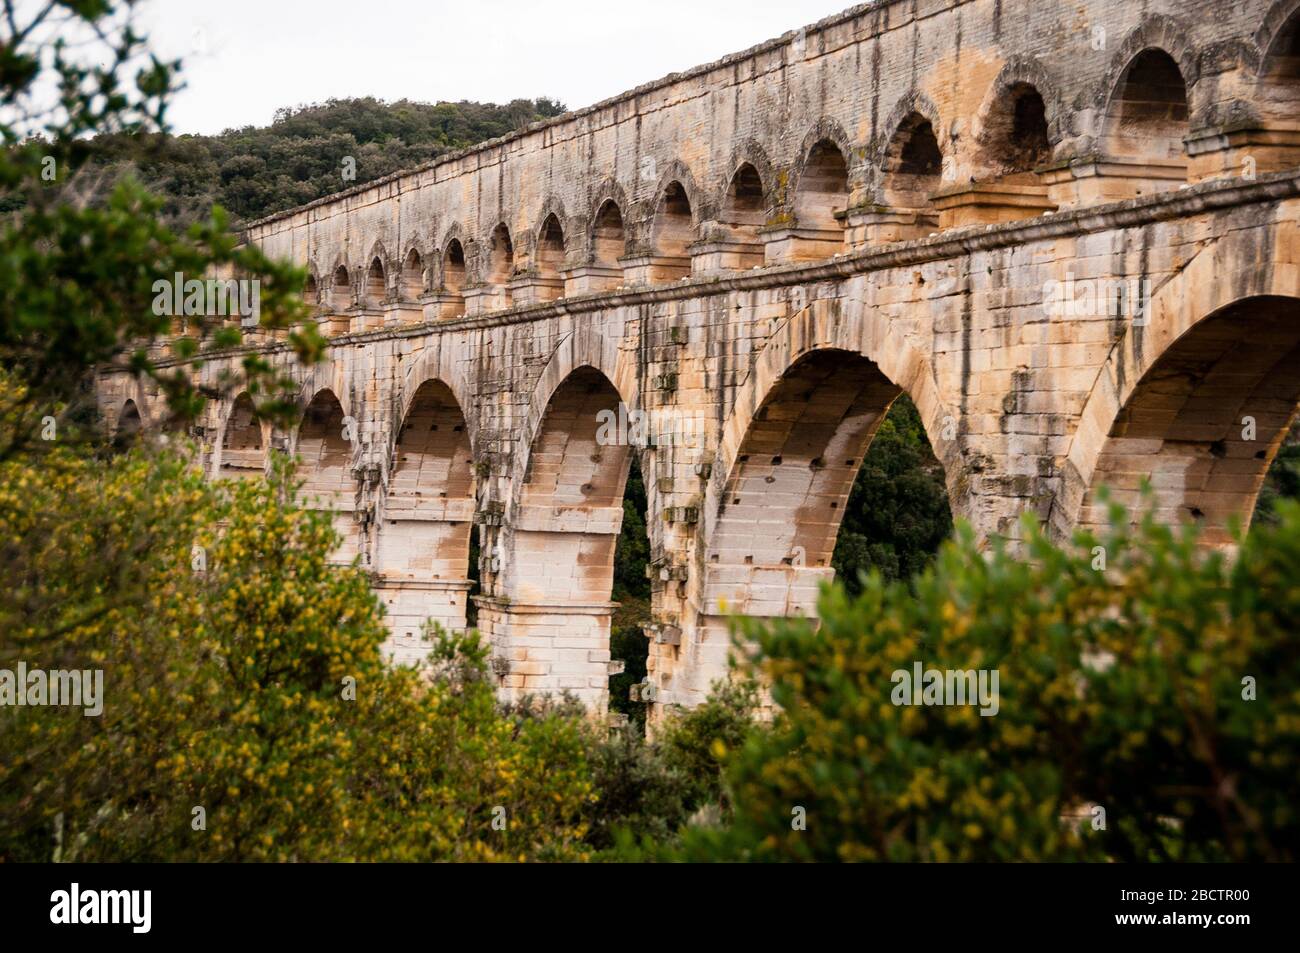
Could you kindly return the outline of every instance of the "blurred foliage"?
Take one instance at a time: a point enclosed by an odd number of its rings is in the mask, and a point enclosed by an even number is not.
[[[1027,558],[981,551],[967,528],[944,546],[935,564],[906,584],[872,575],[856,598],[837,585],[822,594],[820,629],[798,619],[741,623],[779,710],[772,731],[752,736],[726,767],[735,820],[723,829],[690,831],[684,856],[696,859],[815,860],[1296,860],[1300,852],[1300,649],[1294,637],[1300,615],[1300,505],[1281,504],[1277,526],[1262,527],[1245,540],[1235,561],[1197,546],[1195,528],[1173,530],[1113,513],[1119,528],[1102,541],[1082,535],[1074,546],[1053,546],[1027,521]],[[894,705],[892,674],[920,662],[929,670],[997,670],[1001,705],[993,717],[981,717],[975,707]],[[1092,824],[1094,804],[1105,810],[1105,830]],[[792,824],[798,807],[806,811],[806,830]],[[1256,680],[1258,698],[1248,698],[1247,679]],[[1093,569],[1103,546],[1107,569]]]
[[[128,178],[104,194],[88,139],[94,132],[144,140],[163,128],[166,101],[176,84],[176,66],[152,59],[131,24],[132,4],[51,2],[24,9],[33,19],[16,31],[11,17],[0,28],[0,98],[8,105],[0,122],[0,204],[11,211],[0,220],[0,366],[11,378],[3,396],[7,428],[0,440],[0,459],[50,446],[36,435],[53,418],[65,443],[94,415],[93,368],[126,369],[161,392],[178,424],[196,418],[207,398],[234,387],[250,390],[265,418],[287,418],[298,385],[275,369],[263,354],[248,353],[227,376],[200,379],[207,356],[242,342],[239,317],[207,313],[178,320],[156,308],[157,282],[234,275],[260,285],[260,324],[263,329],[290,329],[306,316],[300,295],[306,275],[302,270],[271,261],[256,248],[237,246],[220,207],[208,210],[183,233],[172,231],[159,217],[161,202]],[[295,328],[287,340],[303,363],[321,357],[324,341],[312,325]],[[164,348],[157,343],[184,331],[184,336]],[[59,91],[53,104],[41,98],[52,88]],[[133,84],[125,75],[136,67]]]
[[[9,599],[0,610],[0,669],[101,669],[105,674],[103,714],[84,718],[81,709],[49,706],[4,709],[0,734],[0,860],[487,860],[552,859],[581,856],[591,793],[584,721],[558,713],[521,723],[500,710],[478,638],[434,634],[431,675],[389,665],[379,651],[387,632],[366,573],[329,562],[339,541],[326,515],[296,508],[289,474],[268,481],[206,482],[183,454],[142,445],[107,459],[55,450],[39,460],[0,463],[0,533]],[[193,829],[196,806],[206,811],[204,829]]]

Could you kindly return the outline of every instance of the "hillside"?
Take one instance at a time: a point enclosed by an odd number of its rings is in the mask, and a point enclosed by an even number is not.
[[[131,170],[153,191],[166,197],[165,216],[174,223],[185,224],[205,214],[213,203],[222,205],[237,224],[282,211],[505,134],[565,111],[562,105],[549,99],[519,100],[503,105],[463,101],[431,104],[402,100],[391,104],[373,98],[355,98],[278,110],[271,126],[232,129],[215,136],[158,137],[145,143],[123,136],[100,136],[91,144],[107,174],[97,188],[104,188]],[[345,159],[355,159],[355,175],[350,180],[344,177]]]

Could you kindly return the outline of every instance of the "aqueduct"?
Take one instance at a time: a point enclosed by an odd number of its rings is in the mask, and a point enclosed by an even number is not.
[[[953,511],[986,538],[1011,535],[1026,511],[1059,533],[1100,520],[1095,491],[1105,483],[1125,500],[1150,476],[1168,520],[1200,519],[1216,534],[1232,515],[1246,516],[1300,401],[1300,0],[877,0],[746,51],[409,171],[250,225],[245,239],[309,269],[309,299],[333,341],[325,364],[295,368],[284,345],[253,332],[246,347],[264,348],[301,381],[302,425],[283,434],[258,421],[246,394],[212,406],[199,431],[213,476],[260,477],[273,447],[298,452],[313,505],[331,512],[345,540],[340,557],[368,568],[388,608],[395,657],[417,659],[424,618],[465,626],[472,531],[483,555],[477,624],[491,640],[502,694],[571,690],[595,707],[607,701],[612,565],[625,479],[634,453],[646,478],[654,591],[648,680],[655,705],[697,703],[726,667],[729,610],[765,617],[812,612],[855,472],[881,418],[899,393],[911,395],[944,468]],[[159,396],[123,375],[101,380],[106,416],[134,429],[158,419]],[[600,432],[622,404],[675,438],[640,447]]]

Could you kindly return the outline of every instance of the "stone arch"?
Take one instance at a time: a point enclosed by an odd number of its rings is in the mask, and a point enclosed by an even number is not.
[[[1136,438],[1131,411],[1163,387],[1165,403],[1198,401],[1201,420],[1222,424],[1221,413],[1236,413],[1254,362],[1291,354],[1291,361],[1300,361],[1300,355],[1285,350],[1300,298],[1300,281],[1282,251],[1300,241],[1300,228],[1294,219],[1278,219],[1273,235],[1262,238],[1256,230],[1232,231],[1151,295],[1145,326],[1130,323],[1101,370],[1085,404],[1065,461],[1059,499],[1053,505],[1049,522],[1054,533],[1064,538],[1076,525],[1094,525],[1103,515],[1095,509],[1095,492],[1105,472],[1135,475],[1139,470],[1115,455],[1128,451],[1146,451],[1153,466],[1162,455],[1164,490],[1201,492],[1234,461],[1254,478],[1256,464],[1264,464],[1257,476],[1261,479],[1277,447],[1266,446],[1265,429],[1277,424],[1280,404],[1257,414],[1259,446],[1244,456],[1225,424],[1220,447],[1173,420],[1162,434]],[[1236,381],[1223,381],[1222,358],[1239,341],[1241,321],[1256,320],[1259,335],[1274,334],[1276,341],[1258,342],[1234,358],[1241,371]],[[1209,518],[1225,512],[1221,506],[1202,506],[1193,501],[1183,510],[1169,506],[1159,515],[1172,521],[1190,515],[1193,507]],[[1178,461],[1186,463],[1187,473],[1205,481],[1198,487],[1175,483]],[[1263,312],[1283,301],[1291,319],[1280,323]],[[1211,523],[1211,542],[1222,542],[1221,521]],[[1180,378],[1196,389],[1185,394],[1177,390]],[[1131,493],[1136,477],[1118,489]],[[1216,396],[1207,398],[1211,385],[1221,388]],[[1258,485],[1248,494],[1253,501]],[[1204,323],[1209,331],[1195,330]]]
[[[659,280],[672,280],[688,276],[691,271],[689,246],[696,240],[696,226],[699,220],[699,204],[692,200],[692,190],[679,178],[671,178],[660,191],[651,214],[649,233],[650,250],[655,262],[655,277]]]
[[[932,195],[942,186],[945,158],[941,139],[942,131],[935,123],[937,114],[932,109],[914,108],[904,114],[889,136],[880,155],[881,193],[883,204],[899,209],[933,210]],[[909,97],[907,101],[917,105],[915,97]]]
[[[380,308],[387,296],[387,271],[382,254],[375,254],[370,260],[366,270],[363,299],[366,308]]]
[[[902,96],[892,109],[875,135],[871,150],[877,168],[882,170],[886,163],[890,148],[905,120],[915,114],[930,123],[941,152],[947,153],[949,131],[943,125],[938,108],[927,95],[915,89]]]
[[[791,172],[787,201],[796,227],[805,231],[821,232],[822,240],[843,243],[844,225],[841,215],[847,208],[851,190],[852,166],[852,148],[848,137],[836,122],[823,118],[806,134]]]
[[[818,300],[796,315],[765,344],[748,376],[742,381],[722,432],[704,504],[704,539],[711,539],[722,500],[726,498],[727,482],[743,452],[742,447],[768,397],[799,359],[816,352],[835,352],[860,357],[873,366],[893,386],[913,399],[937,458],[944,466],[953,515],[962,515],[966,501],[958,491],[962,471],[961,450],[951,423],[959,419],[955,411],[943,404],[932,364],[906,341],[889,316],[854,299]]]
[[[1257,85],[1261,112],[1271,119],[1282,122],[1295,122],[1300,113],[1300,0],[1278,0],[1270,10],[1255,38],[1258,52]]]
[[[356,435],[345,426],[350,420],[354,429],[357,423],[346,411],[343,403],[330,387],[322,387],[314,392],[304,411],[297,430],[296,450],[299,461],[298,475],[303,481],[301,496],[306,508],[330,513],[334,527],[343,539],[333,558],[335,562],[349,563],[362,552],[360,529],[354,518],[357,484],[352,465]]]
[[[470,544],[475,512],[475,469],[469,428],[461,404],[450,385],[435,377],[428,377],[410,392],[395,436],[388,470],[376,548],[376,577],[391,634],[390,652],[399,662],[421,662],[428,649],[422,640],[423,623],[430,618],[453,630],[465,628],[470,587]]]
[[[1030,57],[1017,57],[1006,64],[992,83],[978,112],[974,132],[977,149],[977,177],[1006,175],[1027,172],[1050,159],[1052,148],[1061,141],[1064,116],[1057,86],[1037,59]],[[1035,102],[1031,97],[1037,97],[1037,103],[1030,112],[1037,112],[1041,106],[1041,129],[1023,106]]]
[[[661,172],[649,201],[649,220],[652,227],[655,214],[667,189],[674,183],[681,187],[692,211],[692,225],[711,216],[712,210],[708,195],[698,186],[697,181],[691,169],[685,162],[675,159]]]
[[[1149,161],[1176,161],[1185,158],[1184,140],[1190,128],[1190,88],[1176,58],[1162,48],[1148,45],[1133,55],[1119,75],[1108,101],[1103,121],[1103,149],[1107,155]]]
[[[353,303],[353,295],[351,275],[346,264],[341,261],[333,268],[329,293],[329,307],[334,313],[339,313],[349,310]]]
[[[597,267],[611,269],[621,269],[620,259],[626,255],[628,247],[626,221],[621,207],[613,197],[604,199],[593,213],[591,233],[591,261]]]
[[[726,180],[720,183],[719,189],[721,197],[725,195],[737,170],[747,163],[754,168],[760,181],[764,184],[764,199],[767,205],[774,204],[777,175],[776,170],[766,150],[757,140],[747,137],[740,141],[733,147],[727,167],[729,171]],[[722,206],[722,199],[718,200],[718,207]]]
[[[425,293],[428,287],[428,276],[426,271],[425,260],[418,247],[413,244],[409,248],[402,262],[399,286],[399,299],[406,302],[414,302]]]
[[[135,400],[128,398],[122,405],[114,421],[113,438],[114,444],[119,447],[126,447],[138,440],[144,432],[144,425],[139,406]]]
[[[574,372],[583,367],[592,367],[612,383],[628,407],[636,407],[640,396],[637,385],[635,364],[618,346],[613,336],[597,334],[578,328],[558,344],[537,381],[529,401],[527,415],[519,427],[512,460],[510,484],[514,489],[506,515],[508,520],[518,502],[518,492],[529,464],[531,449],[535,443],[544,415],[554,393]]]
[[[567,246],[562,207],[559,212],[549,211],[544,214],[538,230],[535,245],[535,266],[538,277],[545,279],[558,280],[566,266]]]
[[[619,267],[615,259],[607,263],[603,262],[597,248],[597,236],[596,231],[602,210],[612,204],[619,214],[619,219],[625,226],[632,207],[622,186],[614,178],[607,178],[599,183],[591,193],[593,197],[587,206],[587,220],[581,224],[583,237],[587,244],[583,251],[585,263],[598,265],[607,264],[614,267]],[[625,228],[624,245],[627,237]]]
[[[247,392],[243,392],[235,400],[221,426],[221,443],[217,476],[226,479],[260,479],[265,475],[267,456],[266,450],[265,429],[257,414],[252,398]]]
[[[742,161],[733,171],[719,204],[720,221],[728,230],[733,240],[754,244],[760,242],[759,231],[766,223],[769,189],[757,167],[749,161]]]
[[[1161,50],[1174,61],[1186,86],[1190,107],[1192,90],[1200,76],[1198,52],[1187,39],[1194,33],[1185,23],[1167,15],[1147,13],[1137,26],[1131,30],[1113,56],[1097,100],[1099,106],[1105,107],[1113,98],[1122,78],[1138,55],[1147,50]]]
[[[492,229],[487,242],[488,255],[484,277],[484,283],[501,288],[506,287],[513,276],[515,264],[515,255],[514,244],[509,227],[505,222],[500,222]]]

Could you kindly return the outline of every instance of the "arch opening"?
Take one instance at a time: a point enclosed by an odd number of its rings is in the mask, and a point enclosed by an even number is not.
[[[509,230],[505,224],[499,224],[492,232],[489,251],[489,268],[487,278],[488,284],[505,289],[514,273],[514,250]]]
[[[540,278],[552,280],[559,280],[565,264],[565,240],[562,226],[557,215],[551,213],[546,218],[539,233],[537,257],[537,270]]]
[[[689,245],[695,240],[691,204],[684,186],[680,182],[674,181],[667,185],[657,205],[651,232],[652,253],[658,260],[653,277],[661,281],[673,280],[688,276],[691,271]]]
[[[260,479],[265,475],[266,463],[262,426],[250,395],[244,392],[237,399],[226,424],[223,435],[218,476],[225,479]]]
[[[613,270],[621,270],[621,260],[626,254],[626,241],[623,217],[618,205],[612,200],[606,200],[600,207],[594,220],[593,237],[593,261],[596,267]]]
[[[380,308],[387,294],[385,269],[380,257],[375,257],[370,264],[367,274],[365,290],[365,302],[367,308]]]
[[[822,237],[842,243],[844,236],[843,214],[847,207],[849,195],[847,163],[838,146],[830,140],[819,140],[810,150],[799,177],[794,208],[796,223],[801,230],[813,230],[825,233]]]
[[[430,618],[451,630],[463,629],[468,623],[471,539],[475,504],[474,468],[469,430],[459,402],[445,382],[433,379],[424,382],[415,393],[396,439],[388,478],[376,556],[379,586],[388,610],[386,618],[392,634],[390,651],[399,662],[419,663],[428,652],[422,641],[422,626]]]
[[[339,265],[333,276],[330,297],[330,309],[336,313],[341,313],[350,309],[352,305],[351,284],[348,269],[343,265]]]
[[[1164,50],[1149,48],[1137,54],[1125,69],[1114,92],[1107,112],[1105,148],[1108,156],[1150,162],[1185,162],[1185,139],[1189,130],[1189,112],[1187,90],[1183,75],[1174,59]]]
[[[128,449],[140,440],[144,431],[142,418],[135,400],[127,399],[118,415],[113,434],[112,445],[114,450],[121,451]]]
[[[491,588],[501,604],[489,624],[511,652],[533,664],[506,677],[510,692],[570,689],[589,706],[601,710],[608,704],[610,679],[609,658],[616,548],[624,515],[623,499],[632,450],[617,426],[621,397],[610,381],[596,369],[586,365],[572,372],[552,393],[537,428],[513,510],[512,540],[508,563]]]
[[[828,349],[812,351],[793,364],[772,388],[749,424],[719,500],[717,522],[706,553],[709,566],[757,567],[788,572],[791,603],[778,612],[765,604],[757,614],[811,614],[817,581],[833,577],[834,565],[882,564],[867,550],[885,541],[865,537],[873,528],[899,521],[912,549],[919,543],[933,548],[952,525],[940,463],[935,459],[916,410],[895,384],[869,359],[849,351]],[[864,471],[864,461],[886,417],[891,421],[882,451],[889,450]],[[837,552],[837,536],[849,512],[857,538],[849,549]],[[920,516],[909,509],[920,493],[927,486],[929,496]],[[935,539],[933,526],[924,532],[915,524],[926,520],[940,527]]]
[[[1051,153],[1046,105],[1042,96],[1032,84],[1020,82],[1008,87],[988,117],[983,134],[982,163],[990,176],[1008,181],[1036,182],[1035,169],[1050,161]]]
[[[407,302],[416,302],[425,291],[425,278],[423,261],[418,251],[412,248],[404,260],[401,277],[401,299]]]
[[[1169,346],[1143,375],[1115,419],[1094,465],[1076,523],[1100,531],[1109,517],[1098,498],[1097,488],[1108,486],[1113,499],[1135,514],[1141,510],[1140,486],[1148,479],[1156,496],[1156,518],[1170,525],[1194,520],[1202,525],[1204,542],[1211,547],[1231,544],[1228,525],[1233,518],[1249,523],[1266,474],[1300,408],[1300,327],[1295,320],[1298,299],[1270,296],[1240,301],[1202,320]]]
[[[931,121],[915,111],[902,121],[891,139],[882,169],[885,203],[896,208],[927,210],[933,210],[932,194],[940,187],[943,158]]]
[[[309,273],[307,276],[302,296],[304,302],[308,305],[314,307],[319,303],[319,291],[317,279],[314,273]]]
[[[754,244],[759,243],[759,230],[765,223],[764,190],[760,176],[752,164],[744,163],[736,171],[731,180],[723,206],[722,221],[729,227],[734,240]]]
[[[354,518],[356,483],[351,467],[352,449],[348,425],[341,403],[332,391],[326,389],[318,392],[306,408],[298,431],[297,448],[300,475],[303,481],[302,496],[305,507],[331,513],[334,527],[341,537],[341,545],[332,558],[335,562],[349,563],[361,553],[360,529]]]
[[[1291,124],[1293,129],[1300,120],[1300,10],[1296,10],[1288,20],[1271,43],[1264,60],[1262,73],[1261,106],[1263,113],[1274,121]]]

